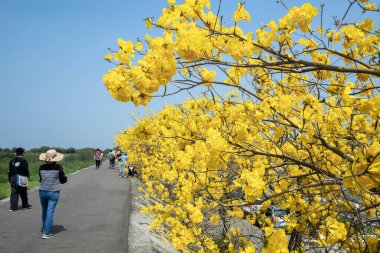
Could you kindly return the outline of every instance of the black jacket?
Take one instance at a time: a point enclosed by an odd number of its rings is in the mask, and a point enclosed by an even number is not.
[[[16,178],[16,174],[18,174],[24,176],[30,177],[27,160],[20,156],[18,156],[14,158],[9,162],[8,179],[9,183],[10,183],[13,185],[15,185]]]

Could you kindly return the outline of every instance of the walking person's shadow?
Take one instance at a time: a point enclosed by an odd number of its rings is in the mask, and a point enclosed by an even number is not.
[[[57,234],[63,231],[66,231],[65,227],[62,225],[53,225],[52,228],[52,232],[53,234]]]

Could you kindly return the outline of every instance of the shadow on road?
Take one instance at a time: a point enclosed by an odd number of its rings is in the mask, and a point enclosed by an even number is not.
[[[58,232],[66,231],[65,227],[61,225],[53,225],[52,229],[52,233],[55,234],[60,233]]]

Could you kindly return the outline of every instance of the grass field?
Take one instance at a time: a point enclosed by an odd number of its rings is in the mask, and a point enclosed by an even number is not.
[[[65,155],[64,159],[58,163],[63,166],[66,175],[87,167],[94,164],[92,150],[82,150],[77,153]],[[8,183],[8,171],[9,161],[16,155],[12,153],[0,153],[0,200],[6,198],[10,196],[10,187]],[[30,189],[39,186],[39,177],[38,172],[39,168],[44,162],[39,160],[39,154],[30,153],[26,152],[25,157],[27,159],[29,166],[30,176],[28,189]]]

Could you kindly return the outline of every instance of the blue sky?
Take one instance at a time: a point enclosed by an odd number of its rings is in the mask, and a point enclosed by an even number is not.
[[[143,115],[145,109],[141,107],[136,108],[133,104],[118,102],[111,98],[102,82],[102,77],[112,66],[101,58],[107,53],[107,48],[117,48],[117,38],[130,39],[144,38],[146,31],[144,18],[149,17],[158,18],[163,7],[167,7],[167,0],[67,0],[63,1],[53,0],[16,0],[12,1],[0,1],[0,103],[1,113],[0,136],[0,148],[21,146],[28,148],[44,146],[71,147],[79,148],[86,147],[98,147],[103,149],[112,147],[113,137],[118,131],[134,125],[132,114]],[[252,20],[246,27],[253,30],[272,19],[276,20],[287,11],[274,0],[262,0],[260,1],[250,1],[246,8],[251,12]],[[316,7],[325,2],[328,7],[325,12],[330,21],[332,14],[342,17],[347,1],[329,1],[312,1]],[[165,102],[172,103],[183,101],[189,95],[184,93],[167,99],[155,99],[148,107],[156,111],[163,107]],[[223,8],[230,13],[236,9],[236,1],[223,1]],[[285,2],[298,5],[304,2],[293,0]],[[212,0],[212,4],[220,1]],[[226,15],[225,20],[231,19]]]

